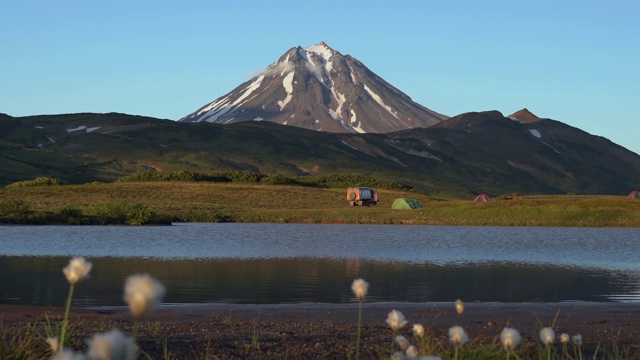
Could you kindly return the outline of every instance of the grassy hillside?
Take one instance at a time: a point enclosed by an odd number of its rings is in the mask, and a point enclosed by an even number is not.
[[[438,200],[426,195],[407,192],[380,189],[380,205],[364,207],[351,207],[347,205],[344,189],[325,189],[299,186],[277,185],[256,185],[232,183],[180,182],[147,182],[119,183],[8,188],[0,189],[0,219],[8,220],[7,210],[17,204],[23,207],[14,218],[63,213],[76,215],[95,215],[98,205],[124,203],[141,206],[153,212],[156,217],[173,221],[183,221],[280,222],[375,224],[483,225],[518,226],[587,226],[610,227],[640,227],[640,201],[627,199],[621,196],[532,196],[519,200],[494,200],[486,204],[467,201]],[[424,205],[423,209],[407,210],[391,210],[390,206],[396,197],[416,198]]]
[[[481,192],[494,196],[515,192],[522,194],[608,194],[623,195],[640,186],[640,156],[608,141],[552,120],[541,120],[533,124],[523,124],[504,117],[498,112],[462,114],[433,127],[386,134],[334,134],[263,122],[248,122],[226,125],[203,123],[177,123],[172,121],[122,114],[76,114],[24,117],[0,116],[0,186],[41,176],[56,177],[66,184],[80,184],[94,181],[111,182],[123,176],[143,170],[212,172],[219,171],[249,171],[265,175],[280,174],[289,177],[323,175],[342,173],[358,173],[405,184],[438,197],[465,199]]]

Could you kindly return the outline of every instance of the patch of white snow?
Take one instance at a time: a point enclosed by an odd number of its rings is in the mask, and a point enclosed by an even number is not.
[[[558,154],[562,154],[561,153],[550,145],[542,141],[541,141],[542,143],[550,148],[555,152]]]
[[[390,114],[396,118],[399,119],[390,106],[386,105],[381,98],[370,89],[369,89],[367,85],[363,85],[365,90],[369,95],[372,98]]]
[[[44,129],[44,127],[42,126],[35,126],[35,128],[40,129]]]
[[[309,46],[304,49],[308,52],[313,52],[319,55],[327,61],[331,58],[333,54],[329,48],[320,44],[316,44],[318,45]]]
[[[260,121],[265,120],[261,117],[258,117],[254,118],[254,121]]]
[[[280,111],[282,111],[285,106],[290,102],[292,98],[293,86],[292,82],[294,75],[295,71],[292,71],[284,77],[283,82],[283,86],[287,94],[286,98],[284,100],[280,101],[277,102],[280,107]]]
[[[359,133],[367,133],[361,128],[362,124],[361,121],[359,122],[358,123],[357,118],[355,111],[352,109],[350,109],[351,116],[350,118],[350,122],[351,122],[353,130]],[[352,124],[356,124],[356,121],[358,125],[354,125]]]
[[[353,70],[351,66],[349,66],[349,73],[353,84],[356,84],[357,83],[354,75]]]
[[[52,137],[48,136],[47,137],[47,138],[50,142],[55,144],[56,142]]]
[[[347,141],[342,140],[341,142],[347,146],[357,151],[359,151],[358,149],[346,142]]]
[[[222,98],[211,103],[207,106],[203,108],[199,111],[196,114],[196,116],[209,111],[223,104],[229,100],[227,95],[227,97]]]
[[[96,130],[100,129],[100,127],[91,127],[86,129],[86,133],[90,133]]]
[[[538,138],[542,138],[542,136],[538,130],[533,129],[529,129],[529,132],[534,136]]]
[[[66,129],[67,133],[69,133],[81,130],[84,130],[88,127],[84,126],[78,126],[78,127],[70,129]]]
[[[522,124],[523,123],[519,120],[514,118],[508,118],[511,120],[518,123]]]
[[[242,105],[244,99],[245,99],[254,91],[259,88],[265,76],[261,74],[257,79],[253,81],[250,85],[245,88],[245,92],[237,99],[233,103],[229,105],[226,104],[219,108],[211,111],[211,115],[206,114],[208,115],[202,119],[208,122],[214,123],[221,117],[236,107]]]

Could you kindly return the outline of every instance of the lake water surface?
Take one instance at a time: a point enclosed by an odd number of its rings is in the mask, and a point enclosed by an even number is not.
[[[71,256],[84,256],[95,265],[90,279],[77,285],[74,300],[76,306],[122,305],[122,287],[127,276],[136,273],[148,273],[162,281],[167,287],[166,303],[291,303],[304,302],[345,303],[355,301],[349,287],[354,278],[363,277],[370,283],[369,301],[451,301],[460,298],[466,301],[528,302],[541,301],[640,301],[640,229],[515,227],[478,227],[294,224],[176,224],[165,227],[95,226],[0,226],[0,303],[15,304],[63,305],[69,287],[61,271]]]

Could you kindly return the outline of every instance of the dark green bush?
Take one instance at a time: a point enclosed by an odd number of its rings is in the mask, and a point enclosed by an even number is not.
[[[142,172],[137,172],[118,179],[118,182],[135,182],[164,181],[206,181],[207,179],[205,174],[188,171],[162,171],[158,172],[154,171],[140,171]]]
[[[218,176],[227,179],[231,182],[250,183],[258,183],[266,176],[261,174],[260,174],[249,171],[229,171],[225,172],[216,172],[211,176]]]
[[[56,178],[52,177],[37,177],[36,179],[23,181],[13,183],[5,186],[5,188],[31,187],[46,186],[58,186],[63,184]]]
[[[341,188],[359,186],[371,187],[390,190],[410,191],[414,188],[391,180],[385,180],[366,175],[354,173],[344,173],[342,174],[333,174],[317,176],[299,177],[294,178],[297,182],[320,187],[333,188]]]
[[[139,204],[131,204],[126,201],[121,201],[113,203],[105,203],[95,204],[92,209],[96,214],[98,222],[102,224],[118,224],[141,225],[149,223],[150,220],[153,214],[146,206]]]
[[[0,216],[4,217],[21,218],[28,214],[30,211],[30,204],[24,201],[20,200],[9,200],[5,201],[0,201]]]

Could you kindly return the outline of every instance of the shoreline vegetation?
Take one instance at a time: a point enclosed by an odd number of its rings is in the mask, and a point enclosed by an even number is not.
[[[457,313],[455,303],[363,303],[362,318],[359,324],[358,301],[351,304],[284,304],[276,305],[190,304],[159,305],[137,324],[126,306],[90,308],[71,308],[68,320],[67,347],[76,351],[86,349],[88,341],[95,334],[118,330],[128,337],[137,325],[137,342],[141,353],[138,359],[245,359],[249,358],[272,359],[353,359],[359,339],[359,359],[389,359],[392,353],[402,351],[400,345],[391,341],[397,335],[404,336],[411,344],[419,345],[411,326],[418,323],[425,329],[426,351],[445,359],[454,359],[454,351],[447,332],[454,325],[463,327],[470,341],[460,348],[459,359],[508,359],[500,339],[503,328],[517,329],[521,338],[519,345],[509,355],[514,359],[640,359],[640,309],[636,304],[575,302],[549,303],[466,303],[464,313]],[[7,305],[0,304],[0,338],[4,347],[0,351],[17,350],[28,344],[29,352],[14,358],[31,359],[46,359],[52,352],[45,340],[55,334],[63,320],[65,309],[56,307]],[[556,332],[549,358],[538,334],[546,326]],[[392,310],[399,311],[408,323],[394,332],[385,322]],[[561,334],[581,335],[580,355],[573,343],[561,343]]]
[[[473,195],[465,200],[438,199],[404,184],[355,174],[337,175],[308,178],[289,178],[279,175],[266,176],[247,172],[229,172],[204,175],[190,172],[144,172],[136,173],[112,183],[93,183],[78,185],[63,185],[54,178],[41,178],[7,185],[0,190],[0,224],[52,224],[97,225],[121,224],[138,225],[166,225],[176,222],[298,223],[437,225],[500,226],[615,227],[640,227],[640,200],[629,200],[626,196],[600,195],[529,195],[507,194],[495,197],[488,203],[473,203]],[[345,198],[345,191],[348,186],[369,186],[377,189],[380,196],[379,204],[374,206],[349,206]],[[424,207],[410,210],[392,210],[391,205],[396,198],[409,198],[418,200]]]

